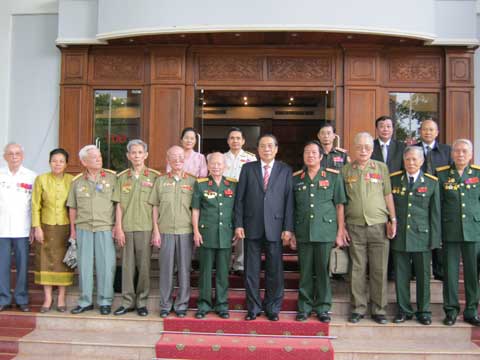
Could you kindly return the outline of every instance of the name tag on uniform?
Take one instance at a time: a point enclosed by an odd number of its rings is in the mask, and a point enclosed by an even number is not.
[[[333,156],[333,161],[336,162],[342,162],[343,164],[344,160],[343,158],[339,156],[335,156],[334,158]]]
[[[141,184],[142,186],[147,187],[153,187],[153,183],[149,181],[143,181]]]
[[[329,180],[320,180],[319,183],[319,187],[322,187],[326,189],[329,185]]]

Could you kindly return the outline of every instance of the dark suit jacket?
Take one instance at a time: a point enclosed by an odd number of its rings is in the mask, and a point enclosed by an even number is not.
[[[437,143],[439,142],[435,140],[435,145],[431,152],[431,158],[433,171],[433,175],[437,174],[436,173],[435,169],[439,167],[452,164],[451,155],[451,149],[450,145]],[[421,170],[427,173],[427,160],[426,158]],[[416,144],[416,146],[421,146],[423,151],[423,144],[421,141]]]
[[[282,231],[293,231],[294,227],[293,212],[294,202],[292,184],[292,172],[290,167],[282,162],[275,160],[270,176],[268,186],[265,192],[263,188],[263,179],[261,166],[261,162],[257,161],[244,164],[242,168],[237,188],[234,207],[234,228],[243,227],[245,230],[245,236],[249,239],[260,239],[264,237],[268,241],[280,241]]]
[[[403,152],[405,148],[405,144],[403,142],[392,139],[389,146],[388,151],[387,165],[390,173],[392,173],[404,169],[403,158]],[[374,149],[371,158],[378,161],[384,162],[382,151],[379,140],[375,138],[374,143]]]

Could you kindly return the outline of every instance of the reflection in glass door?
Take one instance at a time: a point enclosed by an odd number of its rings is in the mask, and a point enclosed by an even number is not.
[[[126,146],[128,141],[140,137],[141,131],[142,95],[142,90],[135,89],[133,90],[95,90],[94,95],[95,108],[94,119],[94,139],[95,143],[100,149],[102,154],[104,167],[117,171],[121,171],[128,167],[128,161],[126,157]]]

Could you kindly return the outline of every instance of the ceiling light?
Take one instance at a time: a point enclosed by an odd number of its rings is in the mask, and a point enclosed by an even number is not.
[[[235,37],[240,37],[240,33],[235,33]]]
[[[203,95],[204,92],[204,89],[202,89],[204,88],[200,89],[200,91]]]
[[[248,97],[247,99],[247,96],[244,96],[243,99],[245,101],[247,101]]]
[[[329,93],[329,91],[327,89],[326,92],[327,96]]]
[[[204,100],[203,105],[207,105],[207,104]]]
[[[244,102],[244,105],[247,106],[248,104],[248,102]]]
[[[293,104],[290,102],[287,104],[290,106]]]
[[[294,98],[292,97],[290,97],[290,101],[294,101]]]
[[[293,37],[297,37],[298,34],[296,33],[292,33],[291,36]]]

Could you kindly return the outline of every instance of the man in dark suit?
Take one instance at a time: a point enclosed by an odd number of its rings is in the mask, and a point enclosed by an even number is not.
[[[245,255],[244,270],[248,312],[244,320],[254,320],[264,310],[269,320],[278,321],[278,314],[281,309],[284,291],[284,284],[282,250],[282,241],[289,242],[291,238],[293,229],[293,206],[294,202],[292,186],[292,172],[289,166],[275,159],[278,149],[278,142],[274,135],[268,134],[260,137],[257,144],[260,161],[251,162],[243,165],[240,175],[234,207],[235,240],[244,239]],[[266,285],[265,297],[262,304],[259,291],[259,277],[261,269],[261,253],[263,247],[266,257],[265,279]]]
[[[403,153],[405,146],[403,142],[393,139],[395,125],[392,119],[388,116],[382,116],[377,118],[375,122],[377,137],[374,141],[374,149],[371,158],[378,161],[385,163],[388,167],[390,174],[404,169],[403,160]],[[387,276],[389,280],[394,280],[394,271],[392,247],[389,251]]]
[[[423,148],[425,156],[425,161],[422,167],[422,171],[433,175],[437,175],[436,168],[452,164],[451,155],[451,147],[446,144],[442,144],[438,143],[437,139],[439,132],[437,123],[433,118],[429,118],[422,121],[420,128],[420,140],[416,145]],[[434,249],[432,252],[432,269],[433,275],[436,280],[443,280],[443,260],[442,249]]]
[[[374,148],[372,156],[372,159],[386,163],[390,173],[392,173],[403,169],[403,153],[405,146],[403,142],[392,139],[395,127],[393,120],[387,116],[382,116],[375,120],[375,123],[377,138],[374,142]]]

